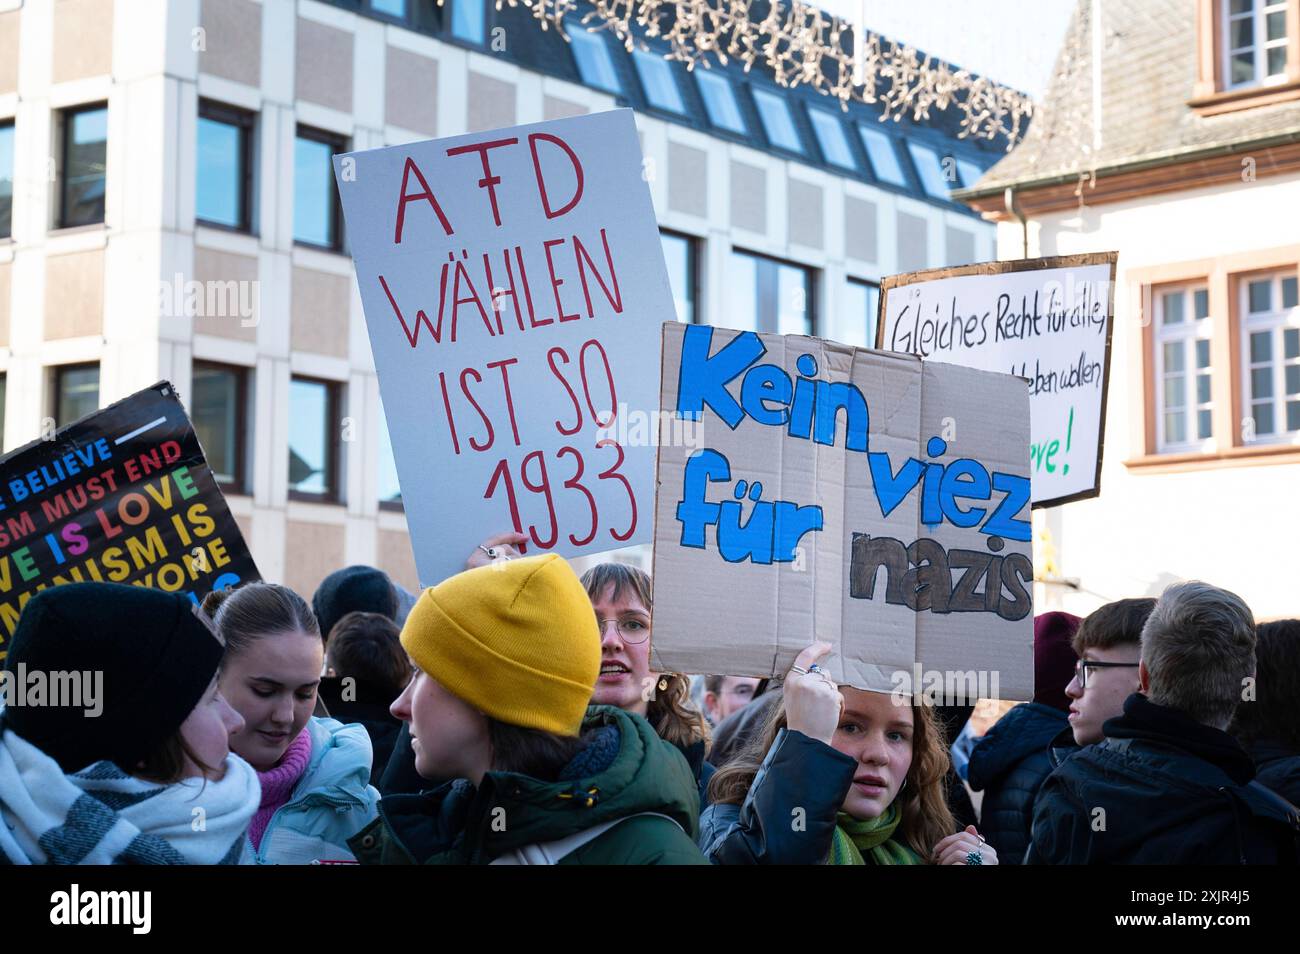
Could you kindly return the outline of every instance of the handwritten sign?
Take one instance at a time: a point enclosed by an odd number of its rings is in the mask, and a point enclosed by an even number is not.
[[[37,591],[62,583],[95,581],[133,584],[187,594],[196,604],[210,591],[260,578],[257,569],[208,465],[185,410],[170,383],[161,382],[54,432],[51,440],[37,440],[0,458],[0,660],[25,605]]]
[[[464,558],[485,535],[509,528],[528,534],[533,548],[575,555],[648,541],[653,500],[653,440],[620,441],[657,417],[659,325],[674,318],[674,306],[631,110],[618,111],[337,156],[335,167],[420,579],[427,586],[463,569]]]
[[[1031,400],[1030,453],[1034,506],[1050,505],[1099,495],[1113,314],[1113,294],[1117,252],[990,263],[890,276],[883,281],[876,347],[913,354],[931,360],[1017,375],[1029,379]]]
[[[858,349],[815,338],[675,325],[664,327],[662,403],[677,418],[695,422],[697,448],[675,445],[664,420],[659,457],[654,556],[655,622],[652,669],[757,676],[784,675],[798,652],[819,638],[836,644],[826,667],[839,683],[880,691],[925,692],[919,671],[968,675],[983,686],[968,696],[1032,697],[1032,577],[1027,453],[1029,400],[1025,382],[1016,377],[921,361],[914,356]]]

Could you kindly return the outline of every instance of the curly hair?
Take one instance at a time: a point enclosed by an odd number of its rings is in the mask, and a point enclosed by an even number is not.
[[[946,778],[950,763],[946,740],[931,706],[918,702],[911,706],[914,720],[912,742],[913,755],[904,786],[895,798],[902,811],[898,837],[928,864],[934,845],[958,829],[947,803]],[[774,708],[766,723],[735,759],[719,769],[710,781],[707,796],[712,803],[739,804],[743,802],[767,754],[780,731],[788,726],[783,698]]]
[[[690,704],[690,680],[686,674],[667,672],[659,675],[648,703],[646,718],[661,739],[682,749],[703,740],[707,743],[709,735],[706,719]],[[653,614],[653,595],[651,577],[641,569],[627,564],[608,562],[594,566],[582,576],[581,581],[593,602],[611,588],[613,600],[634,597]]]

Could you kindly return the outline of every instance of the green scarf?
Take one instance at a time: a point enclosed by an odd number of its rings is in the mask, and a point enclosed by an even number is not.
[[[833,865],[864,865],[868,863],[880,865],[915,865],[923,863],[917,854],[900,841],[891,840],[901,820],[901,812],[896,804],[891,804],[882,816],[866,821],[860,821],[842,812],[838,813],[830,854],[826,863]]]

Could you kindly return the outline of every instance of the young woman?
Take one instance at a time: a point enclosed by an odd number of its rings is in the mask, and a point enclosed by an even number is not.
[[[831,651],[829,643],[816,643],[800,654],[785,681],[783,699],[764,731],[744,754],[718,771],[710,785],[711,804],[702,818],[700,845],[712,862],[723,864],[997,864],[996,854],[972,826],[957,832],[945,798],[946,744],[930,710],[923,705],[896,704],[895,696],[839,686],[815,663]]]
[[[106,583],[71,583],[43,590],[27,603],[10,642],[4,682],[14,687],[0,695],[11,703],[0,711],[0,862],[19,864],[228,864],[237,861],[260,796],[256,774],[246,761],[229,753],[229,736],[243,727],[242,719],[224,700],[216,680],[224,649],[210,625],[183,596],[146,588]],[[16,687],[32,673],[71,672],[84,677],[77,699],[49,698],[32,705]]]
[[[369,784],[372,762],[371,743],[363,725],[344,725],[333,719],[312,717],[322,670],[323,647],[315,616],[304,600],[287,587],[256,582],[236,589],[210,594],[204,604],[228,648],[220,689],[245,723],[231,738],[231,747],[257,770],[262,792],[241,863],[258,864],[298,864],[354,861],[346,840],[374,819],[379,793]]]
[[[453,780],[419,795],[387,795],[380,804],[380,819],[350,843],[363,863],[485,864],[490,863],[636,864],[705,863],[695,844],[699,796],[685,761],[641,719],[615,707],[587,707],[601,668],[601,645],[592,608],[582,584],[565,561],[550,553],[467,570],[424,592],[406,620],[400,639],[420,671],[392,708],[408,724],[416,769],[424,778]]]

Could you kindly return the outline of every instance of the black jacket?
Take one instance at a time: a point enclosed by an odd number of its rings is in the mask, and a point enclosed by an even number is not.
[[[1280,795],[1295,805],[1300,805],[1300,753],[1282,743],[1270,740],[1259,740],[1246,747],[1256,767],[1256,781]]]
[[[700,818],[700,848],[714,864],[821,864],[828,858],[838,812],[849,789],[859,763],[826,744],[796,731],[782,729],[773,743],[742,804],[711,804]]]
[[[1066,864],[1295,864],[1300,830],[1296,807],[1252,781],[1256,771],[1244,749],[1226,733],[1198,723],[1176,710],[1156,705],[1139,693],[1126,699],[1123,715],[1104,723],[1105,741],[1081,748],[1046,779],[1035,802],[1031,843],[1025,863]]]
[[[343,677],[329,676],[321,679],[317,695],[329,716],[343,723],[356,723],[362,725],[371,741],[373,753],[370,784],[378,786],[386,768],[399,732],[403,723],[392,715],[389,708],[398,696],[358,679],[351,687],[345,687]]]
[[[1053,707],[1037,703],[1023,703],[1012,708],[973,746],[968,767],[967,780],[973,790],[984,792],[981,808],[979,831],[998,853],[999,861],[1004,864],[1020,864],[1029,843],[1035,796],[1053,768],[1049,753],[1049,744],[1068,724],[1067,714]]]

